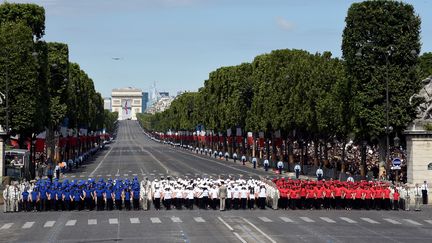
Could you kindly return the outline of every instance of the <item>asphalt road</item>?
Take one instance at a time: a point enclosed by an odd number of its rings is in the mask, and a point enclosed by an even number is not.
[[[0,242],[7,242],[178,242],[385,242],[432,242],[432,208],[424,208],[422,212],[388,211],[320,211],[248,210],[228,211],[224,212],[209,210],[128,211],[78,212],[0,213]],[[162,176],[211,176],[216,177],[220,175],[243,176],[275,176],[270,172],[265,172],[261,169],[254,170],[250,167],[214,159],[154,142],[146,138],[138,124],[133,121],[125,121],[120,123],[116,142],[99,154],[96,159],[66,177],[70,179],[85,179],[90,176],[108,178],[137,176],[141,179],[147,176],[151,179]]]

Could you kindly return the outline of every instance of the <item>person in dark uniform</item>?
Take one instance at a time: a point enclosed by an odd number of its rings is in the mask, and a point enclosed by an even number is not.
[[[108,212],[113,210],[113,199],[114,197],[112,188],[112,184],[108,184],[106,189],[105,190],[105,199],[107,207]]]
[[[45,185],[45,183],[42,183],[40,190],[40,200],[39,211],[44,211],[46,210],[47,202],[47,189]]]
[[[51,186],[50,190],[46,193],[48,193],[49,209],[49,210],[54,211],[56,210],[56,191],[54,187],[55,186]]]
[[[122,210],[122,203],[123,193],[123,189],[120,183],[117,183],[114,191],[115,197],[115,203],[116,207],[118,210]]]
[[[133,209],[135,210],[139,210],[139,205],[140,193],[140,189],[139,184],[134,183],[133,186],[132,195],[133,205]]]
[[[59,185],[56,190],[56,194],[55,198],[56,196],[55,206],[55,210],[59,211],[60,210],[64,210],[63,206],[62,193],[63,193],[61,188],[60,185]]]
[[[93,196],[91,188],[91,184],[89,183],[87,183],[83,191],[84,191],[84,197],[85,207],[88,211],[92,210],[92,206]]]
[[[124,199],[125,209],[127,210],[131,210],[131,191],[129,187],[126,187],[124,191]]]
[[[29,210],[29,193],[27,189],[28,188],[24,188],[24,191],[22,192],[21,199],[22,210],[26,212]]]
[[[68,187],[63,191],[62,200],[63,198],[63,203],[65,207],[65,210],[70,211],[71,209],[71,199],[70,188]]]
[[[102,184],[98,184],[98,186],[96,190],[95,191],[96,197],[97,211],[101,211],[104,210],[105,206],[104,196],[105,192],[105,190],[103,188]]]

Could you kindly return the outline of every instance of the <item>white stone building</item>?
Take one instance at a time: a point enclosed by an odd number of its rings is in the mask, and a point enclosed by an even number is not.
[[[111,100],[111,108],[113,112],[118,112],[119,116],[118,120],[125,120],[127,119],[136,120],[136,113],[142,113],[142,90],[136,88],[128,87],[126,88],[112,89]]]

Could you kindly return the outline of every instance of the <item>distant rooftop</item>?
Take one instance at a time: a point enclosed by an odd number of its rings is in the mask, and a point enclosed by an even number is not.
[[[127,87],[125,88],[120,88],[112,89],[112,92],[142,92],[142,90],[137,88]]]

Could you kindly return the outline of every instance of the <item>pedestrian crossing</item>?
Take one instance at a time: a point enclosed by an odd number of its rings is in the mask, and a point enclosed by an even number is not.
[[[354,219],[346,217],[308,217],[304,216],[296,217],[289,217],[283,216],[272,218],[260,216],[261,217],[248,217],[249,220],[266,224],[276,223],[299,224],[310,224],[325,223],[333,225],[338,224],[357,224],[364,223],[372,225],[376,225],[387,224],[403,226],[421,226],[432,227],[432,220],[428,219],[422,220],[386,218],[378,219],[374,219],[366,217],[356,218]],[[109,218],[108,220],[94,219],[79,220],[75,219],[70,219],[63,223],[64,226],[71,227],[84,224],[90,225],[107,224],[111,225],[130,224],[138,225],[141,224],[156,224],[179,223],[190,223],[190,222],[202,224],[203,223],[213,222],[216,219],[213,217],[209,218],[197,217],[193,217],[181,218],[177,216],[173,216],[169,217],[161,217],[139,218],[135,217],[123,219],[115,218]],[[0,232],[14,228],[29,229],[41,227],[44,228],[51,228],[61,223],[54,220],[49,220],[44,222],[39,222],[31,221],[19,223],[0,223]],[[229,220],[230,216],[227,217]]]
[[[133,173],[125,173],[119,174],[121,173],[113,174],[98,174],[93,177],[100,178],[105,178],[126,177],[133,177],[137,176],[142,177],[162,177],[173,176],[168,174],[162,173],[152,172],[154,173],[139,173],[141,174]],[[210,177],[217,178],[220,176],[228,176],[239,177],[243,176],[252,177],[256,177],[252,174],[240,174],[242,173],[236,174],[221,174],[213,173],[209,174],[205,173],[201,174],[195,174],[188,173],[184,174],[181,174],[177,176],[180,177]],[[83,179],[88,178],[88,175],[82,174],[65,174],[60,177],[63,178],[75,179],[78,178]],[[85,172],[80,172],[83,173]]]

